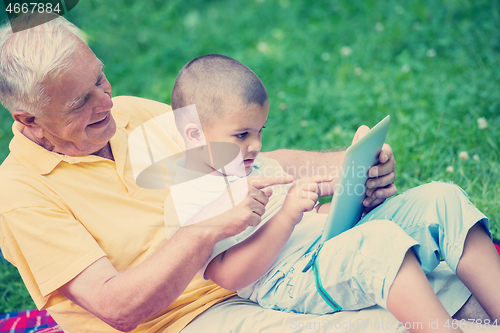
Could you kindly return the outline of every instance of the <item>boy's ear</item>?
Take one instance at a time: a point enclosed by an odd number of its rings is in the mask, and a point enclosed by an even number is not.
[[[193,147],[201,146],[206,144],[204,135],[202,130],[200,126],[194,123],[189,123],[185,125],[183,133],[186,139],[190,142]]]
[[[37,120],[35,116],[23,110],[17,110],[11,113],[14,120],[22,124],[31,132],[37,137],[39,138],[43,138],[44,136],[43,129],[37,122]]]

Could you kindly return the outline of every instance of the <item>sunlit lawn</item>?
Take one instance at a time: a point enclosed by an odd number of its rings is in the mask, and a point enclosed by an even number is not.
[[[400,191],[434,180],[452,181],[465,189],[473,203],[489,217],[493,234],[500,237],[500,70],[500,2],[491,0],[403,1],[315,1],[267,0],[249,1],[231,0],[209,1],[108,1],[87,0],[82,2],[67,16],[87,33],[91,47],[106,65],[105,72],[113,87],[114,95],[133,95],[170,103],[169,95],[179,69],[196,56],[211,53],[220,53],[233,57],[249,66],[261,77],[270,95],[271,111],[263,137],[265,150],[288,148],[317,150],[349,145],[356,127],[362,124],[372,126],[389,113],[393,117],[387,141],[393,148],[397,161],[396,185]],[[15,283],[18,279],[16,273],[2,263],[0,272],[0,313],[35,306],[27,302]],[[0,161],[7,155],[12,123],[6,110],[0,114]]]

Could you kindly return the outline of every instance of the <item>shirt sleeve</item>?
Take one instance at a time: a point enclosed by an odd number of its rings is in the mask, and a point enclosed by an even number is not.
[[[41,308],[48,302],[50,294],[75,277],[92,263],[106,255],[84,226],[71,216],[54,205],[54,207],[41,207],[19,208],[0,215],[1,244],[3,253],[6,259],[16,265],[30,293],[33,297],[37,307]]]

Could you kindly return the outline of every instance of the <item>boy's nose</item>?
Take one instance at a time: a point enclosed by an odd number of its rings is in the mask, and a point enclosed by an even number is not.
[[[257,151],[258,153],[262,147],[262,141],[260,140],[253,140],[249,146],[248,147],[248,151],[251,152]]]

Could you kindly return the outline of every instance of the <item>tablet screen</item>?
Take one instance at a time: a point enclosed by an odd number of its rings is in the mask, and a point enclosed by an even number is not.
[[[365,184],[368,178],[368,170],[378,162],[378,156],[383,146],[389,126],[391,116],[387,116],[375,126],[364,136],[348,148],[346,154],[342,168],[340,171],[339,180],[334,193],[322,236],[322,242],[323,242],[351,228],[359,221],[364,207],[362,203],[365,198],[365,194],[366,188]]]

